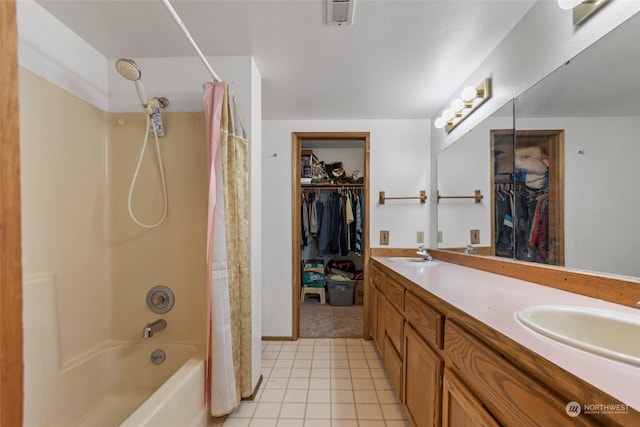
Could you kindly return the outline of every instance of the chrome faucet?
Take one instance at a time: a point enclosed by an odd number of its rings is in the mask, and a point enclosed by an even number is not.
[[[155,333],[165,329],[168,323],[163,319],[159,319],[155,321],[150,323],[149,323],[143,328],[142,337],[145,338],[151,338]]]
[[[432,257],[425,248],[424,245],[421,245],[416,253],[424,257],[422,258],[427,261],[432,261],[433,259]]]
[[[465,251],[464,249],[464,254],[476,254],[475,248],[471,245],[467,245]]]

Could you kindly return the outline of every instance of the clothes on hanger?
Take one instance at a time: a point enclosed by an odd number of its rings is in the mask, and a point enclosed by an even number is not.
[[[345,257],[350,251],[361,255],[364,232],[364,197],[360,188],[346,188],[342,189],[303,190],[301,200],[301,245],[305,247],[315,242],[319,256],[340,254]]]

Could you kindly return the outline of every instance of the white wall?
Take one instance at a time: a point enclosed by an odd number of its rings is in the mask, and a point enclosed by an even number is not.
[[[291,336],[292,332],[292,215],[292,196],[291,191],[292,169],[292,132],[340,132],[347,131],[370,132],[370,237],[370,247],[379,247],[379,230],[390,230],[390,247],[417,247],[416,231],[425,231],[425,239],[428,239],[428,205],[421,205],[417,200],[403,201],[389,201],[383,206],[378,205],[378,191],[385,191],[387,196],[417,196],[420,190],[429,189],[429,120],[366,120],[336,121],[263,121],[263,128],[263,266],[263,335],[276,337]]]
[[[251,270],[252,314],[252,386],[256,386],[262,373],[262,283],[263,279],[262,268],[262,238],[263,234],[262,209],[262,162],[263,156],[262,145],[262,128],[261,75],[252,57],[250,67],[250,89],[251,99],[250,103],[249,124],[244,123],[250,137],[250,221],[251,257],[250,266]],[[241,112],[245,118],[245,113]]]
[[[434,118],[454,99],[465,86],[476,85],[486,77],[492,77],[493,96],[475,112],[448,135],[441,129],[430,128],[433,170],[432,181],[437,181],[435,164],[437,153],[496,111],[509,100],[517,96],[634,14],[640,10],[640,1],[620,1],[610,2],[580,26],[574,27],[572,23],[572,12],[560,9],[555,1],[538,1],[518,24],[477,69],[471,72],[468,78],[443,106]],[[437,213],[433,206],[431,212],[432,247],[436,247]]]

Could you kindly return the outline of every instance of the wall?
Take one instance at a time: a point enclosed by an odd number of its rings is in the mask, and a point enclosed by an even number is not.
[[[160,317],[168,321],[167,329],[151,339],[171,342],[184,341],[204,342],[206,330],[206,305],[203,297],[206,293],[206,265],[205,258],[207,219],[207,156],[204,113],[162,113],[166,136],[159,138],[168,196],[168,209],[165,221],[158,228],[144,229],[133,222],[128,209],[128,195],[145,136],[146,120],[144,113],[135,113],[109,113],[108,118],[108,141],[107,146],[109,170],[108,178],[109,198],[109,246],[112,256],[113,286],[111,290],[114,310],[112,338],[118,341],[140,341],[143,325]],[[154,225],[159,219],[163,209],[163,196],[154,138],[150,137],[132,195],[132,210],[140,222]],[[159,284],[170,287],[175,293],[175,306],[169,313],[158,315],[151,312],[146,305],[146,295],[149,289]]]
[[[402,201],[389,201],[383,206],[378,205],[378,191],[385,191],[387,196],[418,196],[419,191],[429,188],[429,120],[337,120],[333,121],[263,121],[263,204],[262,208],[264,228],[263,237],[263,336],[292,336],[292,233],[291,229],[292,132],[340,132],[347,131],[370,132],[370,162],[369,166],[370,192],[370,247],[379,247],[379,230],[390,230],[390,247],[417,247],[416,231],[425,231],[425,239],[428,239],[428,208],[416,200]]]
[[[106,114],[88,103],[73,96],[29,71],[21,69],[19,77],[21,152],[23,267],[25,288],[43,277],[48,277],[47,283],[53,287],[51,304],[58,320],[55,331],[59,348],[50,350],[62,366],[100,345],[108,338],[112,308],[109,291],[111,281],[107,230],[107,185],[105,139]],[[41,352],[34,361],[25,353],[25,374],[42,357]],[[38,330],[24,329],[25,339],[37,338]]]
[[[512,31],[503,40],[477,69],[470,72],[469,77],[443,106],[433,118],[437,117],[461,91],[467,85],[476,85],[486,77],[492,77],[493,96],[481,107],[448,135],[441,129],[431,128],[432,171],[431,180],[437,182],[435,163],[437,155],[440,151],[501,107],[509,100],[517,96],[607,33],[640,9],[640,1],[611,1],[579,27],[574,27],[572,23],[572,12],[560,9],[555,1],[538,1]],[[437,214],[436,207],[431,205],[431,247],[436,247]]]

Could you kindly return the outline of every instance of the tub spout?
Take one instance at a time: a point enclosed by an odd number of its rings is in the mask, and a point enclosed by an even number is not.
[[[155,321],[147,324],[143,329],[142,336],[144,338],[151,338],[154,334],[155,333],[160,331],[166,328],[167,324],[167,322],[163,319],[159,319]]]

